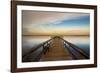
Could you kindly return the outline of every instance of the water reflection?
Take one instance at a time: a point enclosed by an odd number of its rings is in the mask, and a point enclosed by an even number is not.
[[[64,36],[63,38],[68,41],[76,45],[82,49],[89,55],[90,53],[90,41],[89,36]]]
[[[32,47],[35,47],[40,44],[44,42],[49,39],[51,38],[48,36],[23,36],[22,45],[22,55],[23,55],[30,51]]]

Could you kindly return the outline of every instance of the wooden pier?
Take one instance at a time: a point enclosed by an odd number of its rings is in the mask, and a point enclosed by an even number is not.
[[[48,40],[34,48],[31,48],[34,50],[32,50],[26,54],[21,58],[23,58],[22,60],[23,62],[27,62],[42,61],[49,61],[64,60],[74,60],[85,59],[89,59],[89,57],[82,49],[75,45],[67,41],[60,37],[56,36],[57,37],[54,37]]]
[[[53,60],[67,60],[72,59],[72,57],[68,50],[64,48],[64,44],[62,39],[56,38],[54,38],[51,43],[49,50],[50,51],[48,51],[44,54],[42,55],[41,60],[45,61],[44,60],[46,61]]]

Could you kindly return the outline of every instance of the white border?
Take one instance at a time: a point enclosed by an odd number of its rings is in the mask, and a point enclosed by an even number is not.
[[[94,35],[93,37],[94,33],[94,10],[90,9],[79,9],[73,8],[75,9],[71,8],[64,8],[50,7],[46,7],[32,6],[26,6],[18,5],[17,8],[17,68],[24,68],[37,67],[41,67],[54,66],[69,65],[76,65],[89,64],[93,64],[94,62]],[[21,37],[22,33],[22,25],[21,27],[22,23],[21,25],[22,22],[21,15],[22,17],[21,12],[23,10],[29,10],[44,11],[51,11],[66,12],[80,12],[84,13],[82,12],[86,13],[90,13],[90,49],[91,47],[90,52],[90,59],[88,60],[76,60],[72,61],[74,60],[68,61],[59,61],[45,62],[34,62],[26,63],[22,63],[22,42],[21,44],[22,40],[22,35]]]

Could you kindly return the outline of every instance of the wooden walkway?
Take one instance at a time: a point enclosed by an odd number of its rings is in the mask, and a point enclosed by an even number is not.
[[[75,45],[67,41],[60,37],[55,37],[53,38],[52,38],[42,43],[35,48],[32,48],[32,49],[29,53],[25,54],[22,58],[22,62],[27,62],[42,61],[49,61],[64,60],[74,60],[85,59],[89,59],[89,55],[86,54],[82,49]]]
[[[58,38],[54,38],[51,43],[49,50],[50,51],[48,51],[44,54],[42,55],[41,60],[44,61],[49,61],[54,60],[52,61],[57,60],[68,60],[72,59],[72,57],[68,50],[64,48],[64,45],[63,40],[62,40]]]

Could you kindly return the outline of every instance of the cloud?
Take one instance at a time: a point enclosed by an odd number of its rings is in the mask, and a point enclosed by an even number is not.
[[[56,34],[61,35],[65,35],[63,34],[67,35],[71,35],[75,33],[76,34],[80,35],[79,34],[81,33],[86,34],[84,33],[89,34],[88,30],[85,30],[86,29],[84,28],[90,29],[85,26],[81,28],[80,26],[80,28],[75,26],[73,27],[74,26],[70,27],[72,26],[68,26],[72,24],[66,25],[65,27],[66,22],[65,24],[61,21],[67,20],[65,21],[71,20],[80,19],[80,17],[88,16],[90,14],[86,13],[74,13],[68,12],[64,13],[63,11],[63,13],[57,12],[44,12],[40,11],[42,12],[36,11],[28,11],[24,10],[23,12],[22,10],[22,15],[23,31],[23,35],[54,35],[54,34],[58,35]],[[60,25],[60,26],[58,25],[59,23]],[[74,31],[72,30],[75,29]],[[81,29],[85,29],[83,30]],[[74,33],[72,33],[73,31]]]
[[[67,20],[71,19],[75,19],[81,16],[85,16],[89,14],[85,13],[74,13],[68,12],[64,13],[63,11],[63,13],[59,12],[48,12],[44,11],[46,12],[40,11],[33,11],[27,10],[23,10],[22,13],[22,18],[23,20],[22,21],[24,26],[29,26],[41,24],[39,25],[44,24],[45,24],[57,22],[61,21],[65,19]]]

